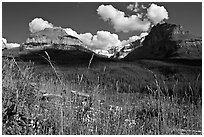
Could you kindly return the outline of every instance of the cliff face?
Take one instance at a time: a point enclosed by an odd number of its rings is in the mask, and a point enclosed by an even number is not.
[[[171,24],[163,23],[165,24],[159,24],[153,27],[149,34],[145,37],[145,39],[138,48],[136,48],[131,52],[123,59],[127,60],[142,59],[147,59],[147,58],[151,59],[155,59],[176,58],[187,58],[194,59],[194,58],[198,59],[202,58],[202,42],[201,38],[196,37],[191,34],[183,29],[183,27],[179,25]]]
[[[49,55],[52,59],[52,60],[56,62],[61,63],[83,64],[89,62],[89,61],[94,53],[94,59],[104,59],[108,58],[108,56],[97,54],[93,51],[84,46],[83,42],[79,39],[73,36],[67,34],[63,29],[59,28],[47,28],[43,30],[32,34],[27,38],[26,42],[22,44],[21,50],[25,50],[25,55],[23,52],[19,57],[20,59],[25,61],[29,60],[33,60],[43,62],[44,60],[41,55],[45,56],[44,51],[46,50]]]
[[[85,52],[89,54],[94,54],[99,57],[115,59],[129,60],[142,59],[165,59],[174,58],[197,59],[202,59],[202,39],[198,37],[194,36],[187,31],[184,31],[183,27],[179,25],[171,24],[163,23],[165,24],[159,24],[153,27],[148,35],[142,38],[128,44],[118,51],[108,52],[109,51],[104,52],[100,52],[89,50],[91,49],[86,48],[81,40],[75,37],[68,35],[63,29],[59,28],[47,28],[39,32],[31,34],[24,44],[24,49],[45,50],[49,49],[70,51],[71,50],[78,50],[81,52]]]
[[[63,29],[59,28],[47,28],[43,30],[32,34],[28,37],[26,41],[23,45],[23,49],[34,50],[50,50],[48,49],[57,50],[62,50],[66,51],[66,54],[68,54],[72,52],[76,52],[75,55],[80,56],[82,56],[83,53],[88,55],[89,56],[93,54],[98,57],[101,58],[108,58],[112,55],[110,54],[105,52],[105,55],[104,52],[99,52],[89,49],[85,46],[81,40],[73,36],[67,34]],[[75,58],[74,55],[73,58]]]
[[[121,49],[117,52],[115,52],[113,56],[112,57],[112,58],[121,59],[125,58],[128,54],[134,50],[142,45],[143,44],[141,44],[143,39],[141,39],[143,38],[139,39],[126,45]]]
[[[68,35],[67,34],[63,29],[59,28],[47,28],[43,30],[35,33],[31,34],[24,44],[25,48],[30,49],[36,49],[51,48],[62,49],[66,50],[74,48],[76,48],[76,46],[82,46],[83,43],[78,38]]]

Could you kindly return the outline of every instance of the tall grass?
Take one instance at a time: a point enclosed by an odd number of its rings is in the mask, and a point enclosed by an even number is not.
[[[57,77],[48,79],[45,77],[36,75],[32,65],[24,66],[25,67],[19,66],[15,59],[10,60],[6,59],[3,59],[2,74],[2,111],[3,119],[2,130],[4,135],[62,135],[60,134],[67,135],[73,134],[84,135],[137,135],[146,134],[150,135],[167,134],[201,134],[202,123],[201,108],[201,98],[196,105],[190,102],[177,103],[177,98],[166,95],[164,93],[165,88],[161,87],[162,83],[158,81],[157,75],[152,72],[154,76],[154,87],[150,85],[146,85],[146,87],[149,92],[148,94],[132,93],[115,93],[114,95],[106,94],[105,89],[101,88],[100,84],[91,87],[90,91],[86,93],[82,90],[73,89],[72,85],[59,74],[50,61],[49,54],[47,58]],[[80,75],[76,84],[79,88],[77,89],[83,89],[81,82],[84,75]],[[118,81],[115,85],[120,88]],[[194,87],[190,84],[192,91]],[[175,81],[175,91],[177,85]]]

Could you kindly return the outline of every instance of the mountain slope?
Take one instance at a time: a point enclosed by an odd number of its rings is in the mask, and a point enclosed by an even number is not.
[[[165,23],[163,24],[159,24],[153,27],[150,33],[146,36],[144,41],[127,55],[124,59],[125,60],[146,59],[158,59],[176,58],[197,59],[201,59],[202,57],[202,39],[194,36],[188,32],[183,30],[182,26],[173,24],[169,24]]]
[[[93,51],[84,46],[83,42],[79,39],[73,36],[67,34],[63,29],[59,28],[47,28],[43,30],[35,33],[30,34],[25,43],[23,43],[21,47],[9,50],[5,50],[3,53],[3,56],[12,56],[17,58],[21,60],[28,61],[30,60],[38,62],[38,61],[43,62],[46,60],[42,56],[46,57],[45,52],[46,50],[52,60],[53,61],[59,63],[66,63],[64,64],[70,63],[74,63],[74,64],[86,62],[87,64],[91,58],[94,53],[94,59],[105,59],[105,61],[108,57],[104,55],[97,54]]]
[[[108,60],[127,60],[131,61],[139,59],[183,59],[202,59],[202,39],[191,34],[187,31],[184,31],[183,27],[179,25],[163,23],[164,24],[159,24],[153,27],[148,35],[126,45],[118,51],[118,50],[114,51],[110,53],[109,51],[104,51],[92,50],[85,46],[81,40],[73,36],[68,35],[62,28],[47,28],[41,31],[34,33],[30,34],[28,38],[24,44],[23,42],[21,49],[25,49],[26,53],[25,55],[24,52],[19,52],[20,54],[18,56],[29,58],[30,52],[34,53],[38,53],[40,51],[50,51],[52,58],[56,58],[61,61],[59,54],[66,54],[67,56],[63,55],[63,59],[70,60],[76,60],[85,58],[87,62],[91,57],[94,53],[94,57],[101,58]],[[61,50],[65,51],[63,53],[59,51]],[[71,53],[76,52],[73,54]]]
[[[24,48],[29,49],[44,49],[51,48],[56,49],[69,50],[76,49],[80,47],[84,47],[81,45],[83,44],[82,41],[75,37],[68,35],[67,34],[63,29],[59,28],[47,28],[43,30],[35,33],[30,34],[30,36],[29,36],[24,44]]]

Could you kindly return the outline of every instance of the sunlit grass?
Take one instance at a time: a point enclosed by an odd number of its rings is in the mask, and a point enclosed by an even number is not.
[[[202,100],[200,97],[195,104],[190,100],[184,100],[180,99],[175,96],[169,96],[164,94],[165,88],[161,87],[163,82],[159,81],[155,73],[154,85],[146,85],[146,89],[149,91],[148,94],[136,93],[122,93],[108,94],[106,89],[100,83],[97,85],[82,84],[83,75],[78,75],[74,85],[70,82],[63,79],[63,77],[54,70],[54,74],[59,74],[52,77],[47,77],[42,75],[38,76],[33,69],[32,64],[24,67],[24,68],[18,66],[18,63],[14,60],[3,59],[2,74],[2,113],[3,119],[2,130],[3,134],[11,135],[58,135],[62,134],[66,135],[75,134],[88,135],[92,134],[97,135],[137,135],[146,134],[150,135],[167,134],[201,134],[202,124]],[[190,83],[189,86],[192,90],[196,90],[196,86]],[[117,84],[117,79],[115,83],[111,83],[117,87],[115,88],[120,88],[120,83]],[[85,86],[90,88],[85,94]],[[175,86],[177,86],[175,80]]]

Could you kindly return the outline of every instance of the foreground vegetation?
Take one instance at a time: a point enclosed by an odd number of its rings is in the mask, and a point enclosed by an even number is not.
[[[2,116],[3,120],[2,129],[3,134],[11,135],[39,135],[37,134],[56,135],[61,134],[65,135],[76,134],[85,135],[89,134],[93,135],[125,135],[146,134],[150,135],[167,134],[201,134],[202,124],[202,97],[197,95],[200,90],[198,78],[201,76],[197,76],[193,83],[188,83],[187,86],[181,85],[178,80],[172,81],[172,93],[169,92],[168,86],[162,78],[150,70],[142,76],[146,78],[150,77],[151,84],[143,83],[138,77],[137,81],[133,80],[136,84],[130,86],[124,82],[126,80],[115,77],[109,85],[105,83],[110,77],[102,76],[109,72],[108,68],[102,68],[103,73],[97,73],[98,77],[94,77],[95,83],[89,81],[85,74],[77,74],[74,78],[59,74],[59,73],[49,60],[53,73],[46,74],[38,73],[37,75],[31,62],[28,66],[21,66],[13,59],[3,59],[2,71]],[[176,94],[171,94],[181,90],[186,91],[184,95]],[[86,69],[87,73],[94,73],[94,69]]]

